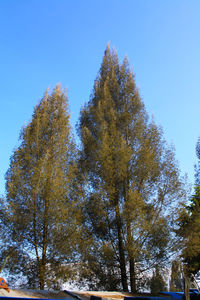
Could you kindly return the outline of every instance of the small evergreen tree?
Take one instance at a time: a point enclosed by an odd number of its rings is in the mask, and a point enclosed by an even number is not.
[[[167,289],[166,284],[162,276],[158,267],[157,265],[154,272],[153,270],[153,274],[152,277],[150,281],[150,289],[152,294],[156,294],[162,291],[166,291]]]
[[[182,276],[181,263],[179,260],[175,260],[173,261],[172,262],[171,270],[170,287],[170,291],[175,291],[173,292],[179,291],[179,292],[183,290],[183,281],[181,277]]]

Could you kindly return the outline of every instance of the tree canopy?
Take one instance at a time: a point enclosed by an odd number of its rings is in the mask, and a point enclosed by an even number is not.
[[[6,175],[6,189],[7,213],[9,217],[10,226],[12,230],[12,238],[13,242],[24,255],[27,261],[28,269],[24,266],[23,273],[31,278],[32,286],[40,287],[42,289],[49,284],[51,286],[56,285],[57,276],[66,280],[67,275],[68,263],[72,261],[72,256],[77,227],[74,218],[75,207],[78,205],[75,200],[78,196],[77,180],[75,176],[77,170],[76,161],[76,148],[73,139],[69,119],[68,103],[66,93],[63,92],[60,86],[57,86],[50,95],[47,90],[44,96],[34,110],[32,118],[28,125],[22,129],[20,137],[20,145],[14,152],[11,158],[10,165]]]
[[[87,174],[87,196],[85,206],[85,216],[88,233],[93,239],[92,246],[84,258],[88,266],[95,274],[97,286],[100,288],[128,290],[129,284],[133,293],[140,288],[141,275],[145,270],[153,268],[157,263],[165,261],[167,256],[166,250],[169,245],[171,211],[185,195],[183,184],[180,179],[178,166],[174,158],[174,152],[172,148],[168,147],[162,135],[162,130],[149,118],[136,86],[134,76],[129,66],[127,59],[120,65],[115,51],[108,46],[105,52],[100,70],[96,79],[89,103],[84,106],[81,112],[79,127],[79,134],[82,142],[81,157],[82,170]]]
[[[135,78],[126,57],[120,65],[116,51],[107,46],[100,69],[96,78],[89,102],[82,108],[77,128],[80,139],[79,150],[76,144],[71,130],[67,94],[58,85],[50,94],[48,90],[35,108],[30,122],[22,128],[19,140],[19,146],[14,150],[6,176],[6,195],[0,199],[0,230],[7,228],[8,236],[0,236],[1,268],[9,261],[7,267],[11,274],[19,274],[26,277],[26,285],[33,288],[57,288],[68,279],[78,278],[79,282],[86,282],[90,288],[105,290],[119,290],[135,292],[150,286],[151,290],[156,292],[165,286],[160,270],[167,263],[175,248],[176,238],[174,229],[176,216],[179,211],[177,208],[187,195],[183,180],[180,175],[178,164],[175,158],[174,148],[166,143],[161,129],[148,114],[135,82]],[[199,267],[199,247],[200,167],[196,167],[196,191],[187,210],[182,210],[179,234],[183,236],[185,246],[183,255],[186,261],[192,265],[195,272]],[[200,141],[197,147],[197,155],[200,155]],[[152,277],[149,283],[149,276],[152,272]],[[176,279],[174,274],[174,284]]]

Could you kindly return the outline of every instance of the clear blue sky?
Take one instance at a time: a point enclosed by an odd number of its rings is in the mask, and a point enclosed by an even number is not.
[[[191,183],[194,179],[195,147],[200,131],[200,0],[58,0],[0,0],[0,144],[0,194],[4,194],[4,175],[9,166],[9,160],[13,150],[17,145],[19,135],[21,127],[31,119],[33,108],[38,102],[47,87],[53,88],[59,81],[63,87],[67,87],[71,113],[71,121],[73,128],[78,120],[81,106],[88,100],[95,78],[100,66],[105,48],[108,42],[116,49],[121,61],[126,54],[136,76],[136,82],[149,114],[154,116],[156,123],[163,127],[165,137],[169,143],[174,143],[176,150],[176,157],[179,162],[182,174],[187,172]]]

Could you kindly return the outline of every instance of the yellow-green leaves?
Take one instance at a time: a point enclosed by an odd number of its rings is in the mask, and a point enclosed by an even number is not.
[[[68,103],[66,95],[62,90],[60,86],[57,86],[50,95],[47,90],[39,104],[35,107],[32,119],[28,125],[24,127],[20,137],[21,144],[14,152],[7,174],[7,200],[11,213],[11,222],[15,238],[14,243],[18,243],[28,255],[30,251],[30,260],[27,264],[32,263],[36,271],[35,277],[32,281],[32,285],[37,284],[42,290],[46,284],[51,282],[50,278],[59,276],[59,279],[66,278],[65,272],[62,268],[72,256],[77,242],[75,233],[78,226],[75,219],[75,213],[79,214],[76,203],[80,197],[76,175],[77,174],[76,149],[73,139],[69,122],[69,118]],[[25,275],[27,270],[25,266],[23,271]],[[70,247],[66,244],[70,242]]]
[[[88,180],[87,184],[88,196],[86,200],[90,213],[86,212],[88,229],[94,241],[93,246],[98,245],[104,249],[105,243],[109,240],[112,245],[115,267],[110,259],[110,263],[116,272],[110,276],[109,282],[121,282],[120,288],[127,290],[129,281],[133,293],[137,288],[137,280],[140,276],[143,269],[152,268],[156,263],[160,263],[166,259],[169,242],[169,223],[172,203],[177,202],[183,188],[181,183],[173,152],[169,150],[162,136],[162,131],[154,122],[150,121],[136,86],[133,74],[129,67],[127,59],[120,65],[115,51],[107,47],[99,73],[95,81],[94,88],[88,104],[81,113],[79,129],[82,145],[81,157],[82,170],[87,176]],[[99,278],[99,287],[103,287],[103,276],[98,275],[97,271],[97,278]],[[100,262],[102,258],[101,252],[97,258]],[[102,254],[105,259],[106,251]],[[109,265],[109,256],[107,261]]]

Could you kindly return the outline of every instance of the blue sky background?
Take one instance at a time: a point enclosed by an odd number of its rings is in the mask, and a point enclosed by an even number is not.
[[[0,195],[5,193],[5,183],[4,176],[9,166],[9,160],[13,150],[17,145],[20,130],[31,118],[33,108],[44,94],[46,87],[52,89],[58,82],[67,87],[71,113],[71,123],[74,128],[77,123],[81,107],[88,99],[93,87],[94,80],[100,67],[105,48],[108,41],[117,51],[121,61],[126,54],[136,76],[136,82],[149,114],[154,116],[155,122],[163,127],[164,135],[168,142],[174,144],[176,149],[176,157],[179,163],[182,174],[188,173],[190,182],[194,183],[194,163],[196,162],[195,147],[200,131],[200,0],[195,0],[73,0],[0,0],[0,144]]]

